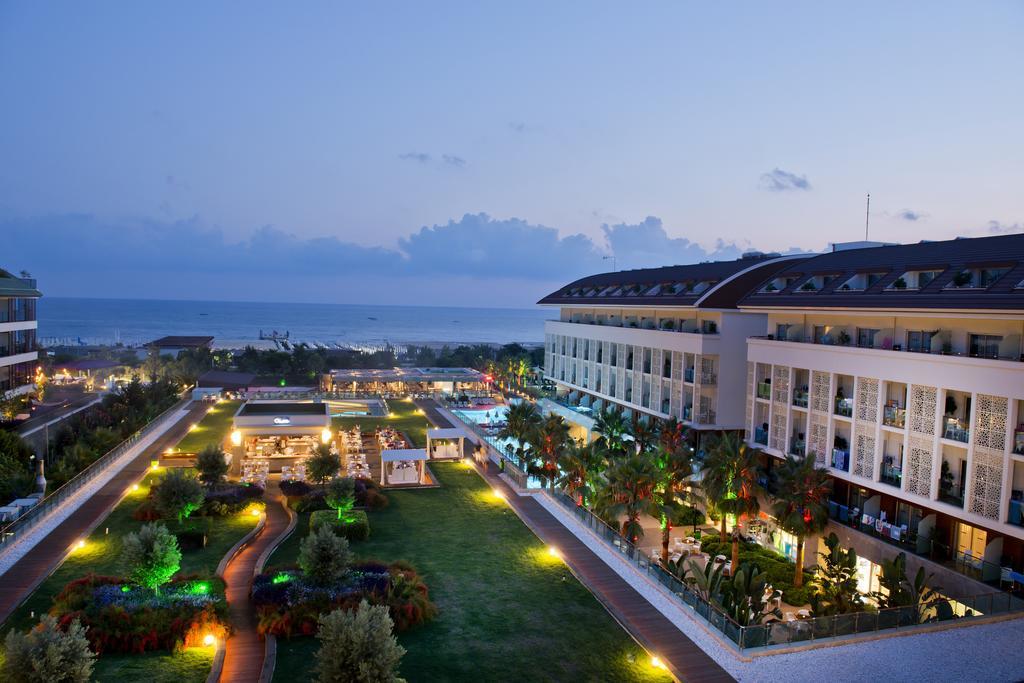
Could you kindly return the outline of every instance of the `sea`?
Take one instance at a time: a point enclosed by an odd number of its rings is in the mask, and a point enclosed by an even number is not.
[[[290,342],[337,348],[377,349],[389,344],[400,347],[412,344],[436,346],[460,343],[509,343],[538,344],[543,342],[543,321],[552,317],[552,312],[540,309],[482,308],[291,303],[271,303],[42,297],[38,304],[38,338],[44,346],[113,345],[138,346],[167,335],[207,335],[215,337],[215,347],[239,348],[248,344],[273,349],[274,341],[260,341],[260,336],[287,335]]]

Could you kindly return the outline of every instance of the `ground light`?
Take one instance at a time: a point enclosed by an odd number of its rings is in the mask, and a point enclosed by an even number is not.
[[[561,554],[559,550],[554,546],[548,546],[548,554],[553,557],[557,559],[561,559]]]
[[[252,507],[250,514],[257,517],[261,514],[259,508],[254,507],[253,509]]]
[[[241,445],[242,441],[242,435],[240,431],[236,430],[231,432],[230,438],[232,445],[237,447]]]
[[[85,539],[81,539],[75,544],[76,549],[82,549],[85,547],[86,543]]]
[[[664,663],[660,658],[656,656],[652,656],[651,661],[651,665],[655,668],[665,670],[667,670],[667,666]]]
[[[493,489],[493,495],[500,501],[505,501],[505,496],[503,492],[497,489]]]
[[[216,645],[216,637],[212,634],[206,634],[203,639],[203,644],[208,647],[212,647]]]
[[[189,426],[189,431],[195,431],[198,427],[198,425],[194,423]]]

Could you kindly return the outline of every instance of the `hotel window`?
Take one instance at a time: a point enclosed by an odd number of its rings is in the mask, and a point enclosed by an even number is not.
[[[617,344],[612,344],[611,348],[611,352],[610,365],[615,367],[617,364]]]
[[[666,351],[663,362],[662,377],[667,378],[671,378],[671,353]]]
[[[652,356],[652,350],[648,348],[643,349],[643,371],[646,375],[651,373]]]
[[[634,354],[631,349],[628,353],[626,361],[626,368],[630,370],[635,370],[634,363]]]
[[[575,358],[577,357],[577,352],[578,342],[577,338],[573,338],[572,345],[572,357]]]
[[[790,324],[785,324],[781,323],[776,325],[775,334],[775,338],[779,340],[788,340],[788,331],[791,326]]]
[[[598,343],[596,356],[596,363],[602,363],[603,351],[603,344]]]
[[[971,334],[969,337],[969,353],[971,357],[988,358],[999,358],[999,347],[1003,337],[995,335],[985,335]]]
[[[907,330],[907,351],[926,353],[931,353],[931,348],[933,332],[929,331],[913,331]]]
[[[875,337],[879,331],[878,329],[868,328],[857,328],[857,335],[858,333],[857,343],[858,347],[865,348],[874,348],[874,343]]]
[[[825,338],[827,337],[826,326],[822,325],[813,325],[813,343],[818,344],[825,343]]]

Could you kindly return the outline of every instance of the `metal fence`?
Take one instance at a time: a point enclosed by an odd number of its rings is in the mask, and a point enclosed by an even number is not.
[[[686,584],[647,556],[602,520],[562,491],[551,493],[554,499],[601,539],[607,546],[649,577],[665,587],[696,616],[724,636],[727,641],[739,651],[834,639],[859,634],[914,629],[941,621],[968,620],[977,616],[1024,612],[1024,601],[1008,593],[988,593],[961,600],[941,599],[926,604],[788,621],[780,621],[744,626],[733,619],[715,604],[705,599]]]
[[[71,479],[48,495],[18,518],[0,529],[0,555],[41,522],[64,502],[105,471],[108,466],[141,440],[163,425],[175,413],[190,402],[190,399],[181,399],[128,438],[92,463]]]

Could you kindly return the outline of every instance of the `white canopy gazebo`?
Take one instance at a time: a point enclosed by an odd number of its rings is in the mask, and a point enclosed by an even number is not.
[[[462,428],[435,428],[427,430],[426,439],[426,450],[431,459],[462,459],[465,454],[465,442],[469,435]]]
[[[428,458],[427,450],[423,449],[389,449],[380,451],[381,461],[381,485],[413,484],[423,484],[425,477],[425,462]]]

